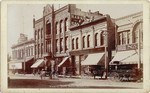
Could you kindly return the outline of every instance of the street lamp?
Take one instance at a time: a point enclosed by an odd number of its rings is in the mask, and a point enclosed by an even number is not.
[[[102,32],[104,37],[104,41],[105,53],[105,73],[106,71],[105,79],[107,79],[108,71],[108,61],[107,63],[108,54],[107,49],[108,45],[107,44],[108,42],[107,37],[108,39],[108,34],[107,29],[103,29]]]

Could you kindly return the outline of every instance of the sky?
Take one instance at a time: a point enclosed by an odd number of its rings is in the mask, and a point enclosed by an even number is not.
[[[8,4],[7,17],[7,23],[8,21],[7,28],[7,36],[8,40],[7,44],[8,48],[8,52],[11,56],[11,47],[12,45],[17,43],[19,41],[17,41],[19,37],[20,33],[23,33],[27,35],[29,39],[32,38],[33,38],[33,20],[33,16],[35,16],[35,19],[38,19],[42,17],[43,13],[43,7],[46,5],[42,4],[10,4],[9,6]],[[76,7],[81,9],[83,11],[87,11],[87,13],[90,9],[93,12],[98,11],[103,14],[108,14],[113,18],[117,18],[121,17],[138,12],[142,11],[143,10],[143,6],[139,4],[88,4],[90,5],[84,4],[77,4]],[[65,5],[60,5],[56,4],[58,5],[54,5],[55,9],[57,9],[62,7]]]

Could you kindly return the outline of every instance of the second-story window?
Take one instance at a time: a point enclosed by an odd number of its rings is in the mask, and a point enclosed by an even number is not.
[[[56,34],[58,34],[58,30],[59,32],[58,27],[58,22],[56,22],[55,26],[55,30]]]
[[[61,20],[60,23],[60,33],[64,32],[63,31],[63,20]]]
[[[72,39],[72,51],[74,48],[74,39]]]
[[[48,23],[46,25],[46,34],[51,34],[51,25],[52,24]]]
[[[60,38],[60,51],[63,51],[63,38]]]
[[[76,48],[77,50],[79,46],[78,42],[79,44],[78,38],[76,38]]]
[[[56,52],[58,52],[58,39],[56,39]]]
[[[35,41],[37,38],[36,39],[37,34],[37,31],[35,29]]]
[[[95,36],[95,46],[98,46],[98,33],[96,33]]]
[[[83,47],[84,49],[85,47],[85,37],[84,35],[82,39]]]
[[[90,47],[90,35],[88,35],[87,38],[87,47]]]
[[[40,29],[38,29],[38,39],[40,39]]]
[[[65,37],[65,50],[68,50],[68,37],[69,36]]]
[[[104,37],[103,33],[100,33],[100,45],[104,45]]]
[[[64,22],[64,31],[68,31],[68,19],[66,18]]]
[[[41,39],[43,36],[43,28],[41,28]]]

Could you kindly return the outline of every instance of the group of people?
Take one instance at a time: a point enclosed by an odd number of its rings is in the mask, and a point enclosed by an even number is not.
[[[47,64],[49,63],[46,57],[44,59],[44,63],[45,63],[44,67],[37,69],[33,69],[33,75],[37,74],[35,73],[39,74],[40,78],[43,79],[43,77],[47,76],[47,74],[50,78],[51,79],[57,76],[57,72],[55,60],[53,59],[50,60],[50,64],[48,67]]]

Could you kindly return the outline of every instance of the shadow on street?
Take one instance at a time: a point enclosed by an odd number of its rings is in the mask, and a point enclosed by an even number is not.
[[[55,86],[56,87],[59,85],[68,85],[72,83],[74,83],[69,81],[64,82],[57,80],[42,80],[28,79],[10,79],[8,86],[8,88],[47,88]]]

